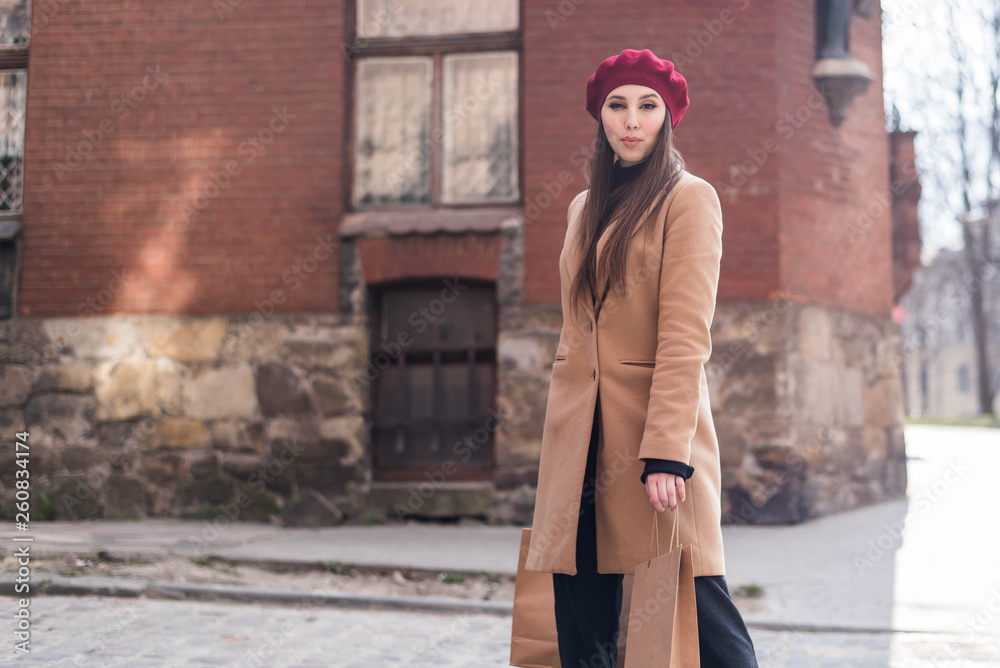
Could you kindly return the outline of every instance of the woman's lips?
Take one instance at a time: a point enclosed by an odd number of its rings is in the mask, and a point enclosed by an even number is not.
[[[629,147],[634,147],[643,140],[637,138],[623,138],[622,143]]]

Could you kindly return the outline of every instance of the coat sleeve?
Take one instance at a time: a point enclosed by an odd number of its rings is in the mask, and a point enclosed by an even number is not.
[[[665,224],[665,236],[659,280],[657,345],[646,419],[638,457],[672,460],[690,464],[692,440],[697,427],[702,369],[712,352],[710,328],[714,317],[722,251],[722,217],[720,200],[713,186],[703,179],[696,179],[680,187],[670,206]]]

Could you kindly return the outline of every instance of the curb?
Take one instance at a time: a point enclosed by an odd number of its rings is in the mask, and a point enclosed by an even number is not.
[[[512,602],[484,601],[441,596],[381,595],[261,588],[241,585],[183,583],[97,576],[66,577],[53,574],[37,573],[33,575],[32,594],[127,597],[132,598],[144,597],[156,599],[217,601],[304,606],[316,605],[367,610],[398,610],[449,613],[512,615]],[[15,574],[0,574],[0,596],[24,596],[14,591]]]
[[[441,596],[381,595],[263,588],[242,585],[181,583],[101,576],[66,577],[47,573],[38,573],[33,575],[32,596],[39,594],[70,596],[95,596],[170,600],[228,602],[300,606],[325,606],[364,610],[391,610],[436,613],[487,614],[511,617],[513,603],[500,601],[485,601]],[[786,631],[804,633],[890,634],[915,633],[935,635],[944,632],[928,630],[895,629],[882,627],[827,625],[774,621],[746,616],[744,620],[748,628],[772,631]],[[16,573],[0,573],[0,596],[24,597],[14,591]]]

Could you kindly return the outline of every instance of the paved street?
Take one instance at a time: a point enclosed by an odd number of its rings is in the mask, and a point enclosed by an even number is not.
[[[137,599],[44,596],[34,600],[33,653],[16,657],[5,647],[2,666],[34,665],[151,668],[198,666],[266,666],[277,668],[342,666],[356,668],[376,668],[402,666],[499,667],[508,666],[510,617],[490,615],[453,615]],[[1000,647],[977,643],[948,647],[964,638],[932,633],[817,633],[752,629],[761,668],[852,667],[930,668],[1000,666]],[[9,600],[2,601],[6,610],[11,608]]]
[[[757,583],[765,592],[760,602],[743,601],[762,668],[811,667],[971,668],[1000,666],[1000,537],[993,529],[995,487],[991,476],[1000,464],[997,430],[920,426],[907,428],[909,497],[792,526],[725,528],[730,585]],[[0,652],[0,666],[346,666],[367,667],[426,666],[499,667],[508,666],[510,615],[445,613],[270,604],[41,594],[32,598],[32,654],[13,654],[12,617],[16,598],[0,597],[4,645]],[[258,525],[234,525],[209,544],[212,553],[246,552],[267,559],[327,560],[363,564],[382,564],[388,542],[395,541],[394,558],[426,567],[435,552],[463,571],[508,570],[504,562],[517,554],[518,527],[347,527],[305,531]],[[153,522],[41,523],[35,545],[41,554],[88,554],[101,545],[116,552],[189,558],[194,554],[186,539],[201,523]],[[277,587],[262,577],[258,587]],[[13,535],[8,527],[0,535],[6,541]],[[376,593],[393,597],[387,588]]]

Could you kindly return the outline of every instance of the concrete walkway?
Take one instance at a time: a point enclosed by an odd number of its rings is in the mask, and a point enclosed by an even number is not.
[[[1000,467],[1000,431],[983,428],[920,426],[907,427],[909,498],[787,527],[724,527],[729,587],[757,584],[765,591],[760,609],[746,613],[747,623],[756,628],[939,633],[995,648],[1000,646],[1000,541],[995,510],[1000,486],[992,479]],[[215,528],[207,522],[153,519],[141,521],[36,522],[30,526],[34,554],[77,554],[105,550],[113,556],[202,555],[254,562],[301,563],[335,562],[364,567],[393,567],[514,574],[521,528],[468,525],[442,526],[423,524],[305,529],[239,523]],[[8,522],[0,531],[0,546],[9,554],[19,533]]]

